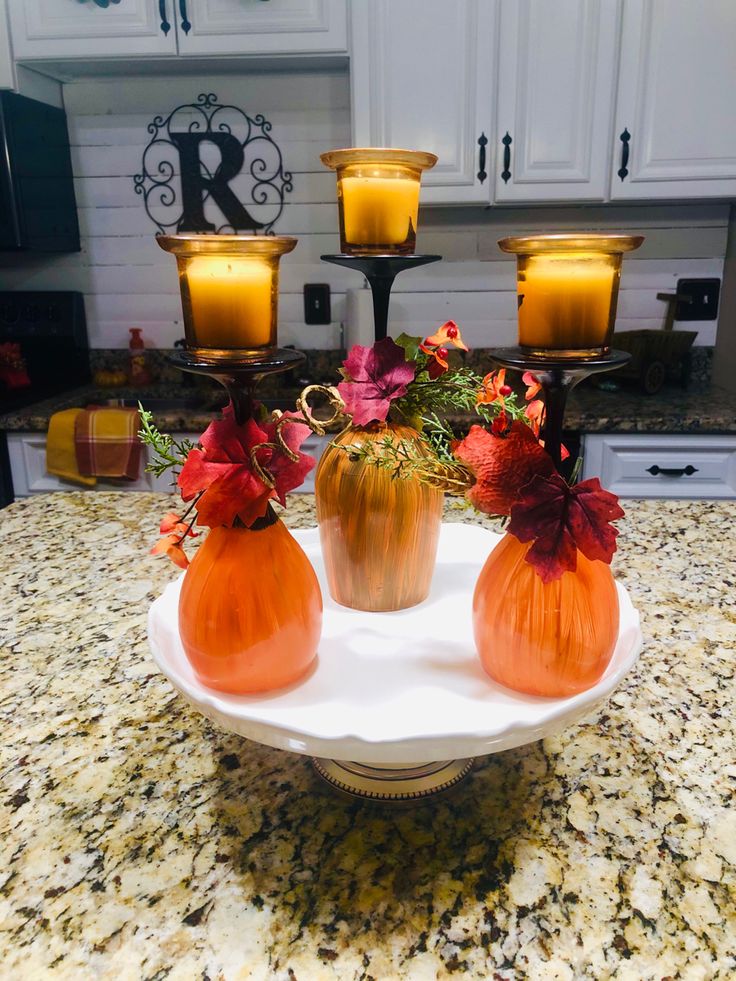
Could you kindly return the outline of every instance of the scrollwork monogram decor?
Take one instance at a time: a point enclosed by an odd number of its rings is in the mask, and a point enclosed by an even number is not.
[[[198,95],[196,102],[177,107],[166,116],[157,115],[147,127],[152,138],[143,152],[142,172],[134,177],[135,193],[142,195],[146,212],[162,234],[173,231],[180,232],[240,233],[250,231],[270,234],[284,207],[284,196],[293,189],[291,173],[284,170],[281,151],[270,135],[271,124],[261,113],[252,117],[235,106],[219,104],[216,94]]]

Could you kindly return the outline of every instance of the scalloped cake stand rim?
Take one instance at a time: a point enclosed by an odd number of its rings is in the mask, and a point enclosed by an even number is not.
[[[637,660],[643,643],[638,616],[624,587],[617,583],[620,611],[619,636],[613,658],[601,680],[589,690],[563,700],[525,696],[495,684],[480,668],[473,644],[471,618],[472,588],[485,559],[501,536],[476,525],[446,522],[442,527],[436,571],[429,599],[410,610],[384,614],[348,610],[332,601],[327,590],[317,528],[292,531],[316,568],[325,599],[323,634],[316,666],[301,683],[268,695],[234,696],[208,689],[197,681],[185,656],[178,636],[177,607],[182,577],[168,585],[149,610],[149,639],[155,662],[177,691],[198,711],[223,728],[277,749],[313,756],[320,775],[347,792],[384,799],[411,799],[453,786],[470,768],[473,757],[500,752],[552,735],[575,723],[611,694]]]

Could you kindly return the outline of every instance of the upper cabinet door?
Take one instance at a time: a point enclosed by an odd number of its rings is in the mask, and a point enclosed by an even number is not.
[[[426,150],[437,154],[439,163],[422,177],[422,201],[438,203],[478,202],[490,203],[493,167],[492,141],[492,94],[497,35],[497,2],[493,0],[360,0],[351,4],[351,96],[354,146],[379,146]]]
[[[13,88],[15,84],[13,61],[11,51],[6,12],[6,0],[0,0],[0,89],[9,88]]]
[[[615,131],[615,144],[611,190],[611,199],[678,198],[736,195],[736,2],[730,0],[625,0]]]
[[[347,23],[346,0],[269,0],[268,4],[259,0],[187,0],[184,4],[178,3],[177,24],[180,54],[204,55],[277,54],[347,54]]]
[[[111,56],[176,55],[176,35],[173,13],[175,0],[122,0],[105,8],[90,0],[8,0],[13,49],[16,60],[56,58],[93,58]]]
[[[500,201],[604,200],[608,193],[609,153],[620,12],[619,0],[502,0],[496,139],[495,200]]]

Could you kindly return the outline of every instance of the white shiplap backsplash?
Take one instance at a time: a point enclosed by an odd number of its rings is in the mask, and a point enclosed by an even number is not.
[[[0,289],[74,289],[84,293],[91,346],[100,348],[127,347],[129,326],[142,326],[148,345],[167,349],[184,333],[174,259],[160,250],[154,240],[155,229],[133,187],[133,175],[140,171],[143,150],[150,138],[146,128],[152,117],[194,100],[200,92],[215,92],[221,102],[237,105],[252,115],[262,112],[273,125],[272,136],[282,150],[285,168],[294,174],[294,190],[274,231],[299,237],[298,248],[281,262],[280,342],[306,348],[339,348],[341,322],[345,315],[345,290],[362,285],[357,274],[319,261],[319,254],[338,251],[335,176],[322,167],[318,154],[328,148],[350,145],[349,82],[344,72],[84,80],[64,85],[82,240],[81,254],[41,258],[4,258],[0,267]],[[472,347],[514,343],[516,335],[515,263],[497,249],[498,237],[537,230],[606,229],[645,234],[643,249],[625,260],[616,328],[661,327],[666,306],[655,297],[658,291],[673,291],[681,276],[722,277],[727,235],[728,205],[707,204],[530,208],[423,208],[418,243],[421,251],[442,254],[445,261],[398,277],[391,309],[392,330],[426,333],[448,318],[456,319]],[[303,323],[302,288],[308,282],[331,284],[333,324],[314,328]],[[686,325],[699,330],[698,345],[715,343],[716,321]]]

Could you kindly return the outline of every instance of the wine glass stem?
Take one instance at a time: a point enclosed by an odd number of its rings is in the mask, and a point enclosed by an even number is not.
[[[546,450],[550,455],[557,470],[560,471],[563,422],[568,392],[570,385],[570,379],[566,379],[562,373],[552,372],[545,372],[546,378],[542,383],[545,396],[545,421],[543,433]]]
[[[387,337],[388,331],[388,315],[390,296],[395,275],[377,275],[368,273],[367,278],[371,288],[373,301],[375,341],[381,340]]]

